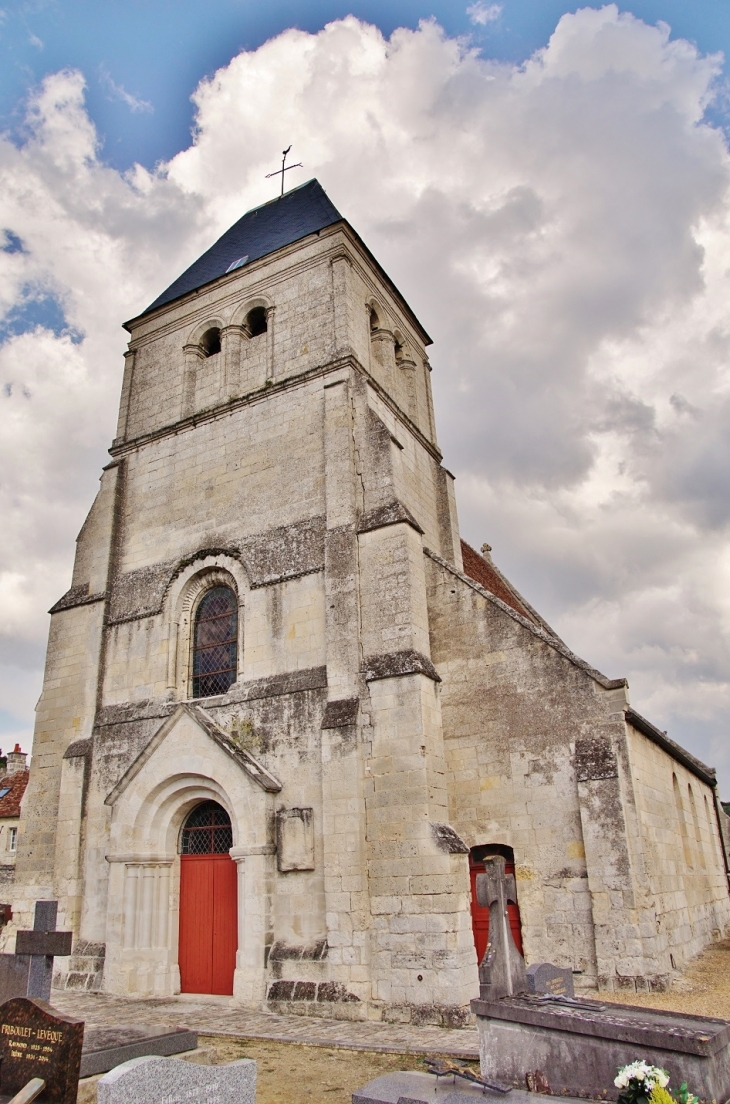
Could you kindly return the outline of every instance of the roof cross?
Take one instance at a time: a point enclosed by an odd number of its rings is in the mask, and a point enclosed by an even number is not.
[[[284,176],[285,172],[296,167],[303,167],[302,163],[293,164],[289,166],[285,166],[286,158],[292,147],[291,144],[287,149],[283,151],[282,168],[266,175],[267,179],[281,174],[281,191],[280,196],[283,196],[284,192]]]

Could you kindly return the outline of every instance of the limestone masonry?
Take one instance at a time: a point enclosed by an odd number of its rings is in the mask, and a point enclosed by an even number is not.
[[[74,931],[74,952],[55,984],[142,996],[227,991],[244,1004],[313,1015],[459,1024],[479,990],[475,936],[483,919],[471,901],[470,877],[487,854],[501,854],[515,867],[521,935],[527,963],[548,960],[571,969],[579,988],[664,988],[673,971],[729,926],[728,877],[714,774],[630,708],[625,679],[609,680],[573,654],[490,561],[460,541],[453,482],[436,443],[425,330],[352,228],[313,181],[248,214],[144,313],[130,322],[117,435],[94,503],[78,538],[72,586],[54,607],[30,773],[19,829],[13,924],[30,928],[36,899],[59,899],[58,928]]]

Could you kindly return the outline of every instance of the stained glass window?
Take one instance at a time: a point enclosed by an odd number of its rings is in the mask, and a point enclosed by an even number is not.
[[[232,831],[229,815],[216,801],[206,801],[195,808],[188,816],[183,827],[181,843],[181,853],[186,855],[213,854],[227,853],[232,846]]]
[[[200,698],[225,693],[237,678],[237,603],[235,594],[230,587],[218,586],[209,590],[200,601],[195,619],[193,650],[193,698]]]

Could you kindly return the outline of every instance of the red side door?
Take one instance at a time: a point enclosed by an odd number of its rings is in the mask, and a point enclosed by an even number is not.
[[[233,978],[237,947],[237,872],[235,862],[226,854],[181,855],[180,909],[179,914],[179,961],[182,992],[231,995],[233,991]]]
[[[489,937],[489,909],[478,904],[476,892],[476,875],[485,872],[484,862],[475,861],[470,855],[471,909],[474,938],[478,961],[480,964],[485,954]],[[508,917],[513,938],[518,950],[523,954],[520,914],[518,904],[508,903]],[[515,863],[505,862],[505,873],[515,875]]]

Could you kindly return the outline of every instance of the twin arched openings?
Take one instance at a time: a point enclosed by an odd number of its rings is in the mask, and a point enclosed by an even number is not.
[[[255,306],[245,316],[243,327],[249,337],[254,338],[266,332],[268,328],[267,313],[265,306]],[[199,341],[199,347],[206,359],[221,352],[221,327],[213,326],[206,329]]]

